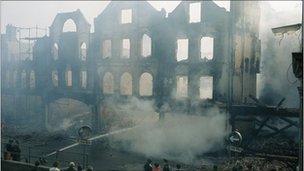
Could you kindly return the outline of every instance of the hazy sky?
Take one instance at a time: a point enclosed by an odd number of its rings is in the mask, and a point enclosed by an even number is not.
[[[93,22],[94,18],[100,14],[105,8],[110,1],[5,1],[1,3],[1,33],[5,32],[5,25],[10,24],[22,27],[34,27],[37,25],[40,27],[46,28],[50,26],[54,18],[58,12],[66,12],[73,11],[77,9],[81,10],[85,17],[93,27]],[[301,9],[301,1],[269,1],[271,7],[278,11],[290,10],[296,7]],[[181,1],[147,1],[158,10],[165,8],[167,12],[171,12]],[[216,3],[222,7],[229,8],[229,1],[217,1]]]

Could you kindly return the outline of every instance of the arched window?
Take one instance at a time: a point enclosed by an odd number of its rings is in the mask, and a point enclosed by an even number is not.
[[[83,42],[81,45],[80,52],[80,56],[81,60],[85,61],[87,56],[87,47],[85,43]]]
[[[177,76],[176,79],[176,84],[177,82],[176,89],[176,97],[179,98],[183,98],[188,97],[188,77],[186,76]]]
[[[200,98],[203,99],[212,99],[213,97],[213,77],[211,76],[204,76],[200,77]]]
[[[213,59],[213,55],[214,43],[214,38],[210,37],[202,37],[201,40],[201,58],[203,59],[205,58],[209,60]]]
[[[130,73],[125,72],[121,77],[120,84],[120,91],[122,95],[132,95],[132,77]]]
[[[13,87],[17,87],[18,77],[18,72],[15,70],[13,74]]]
[[[76,32],[77,30],[77,28],[75,22],[71,19],[67,19],[69,20],[66,20],[63,26],[63,32]]]
[[[66,84],[66,86],[71,87],[72,85],[72,71],[70,66],[68,66],[65,74]]]
[[[108,72],[106,73],[105,74],[103,78],[103,93],[106,94],[113,94],[114,92],[114,78],[112,74]]]
[[[59,50],[58,45],[57,43],[54,43],[53,48],[53,56],[54,60],[57,60],[58,58],[58,56],[59,52],[58,54]]]
[[[26,82],[27,82],[26,79],[26,72],[24,69],[21,74],[21,88],[26,88],[27,87]]]
[[[145,57],[150,56],[151,54],[151,46],[152,42],[151,44],[151,39],[148,35],[144,34],[142,40],[142,56]]]
[[[58,72],[59,71],[55,70],[53,71],[52,72],[52,82],[54,87],[58,87]]]
[[[140,87],[139,92],[140,96],[152,96],[153,92],[153,79],[152,75],[146,72],[144,73],[140,76],[140,80],[139,85]]]
[[[30,89],[34,89],[35,87],[35,72],[32,70],[30,73]]]
[[[87,86],[87,71],[83,70],[80,72],[80,84],[81,88],[86,88]]]

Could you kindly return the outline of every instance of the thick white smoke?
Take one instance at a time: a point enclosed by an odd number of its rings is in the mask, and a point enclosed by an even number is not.
[[[177,160],[184,162],[190,162],[194,160],[197,155],[214,150],[219,149],[223,144],[223,140],[226,133],[226,129],[225,125],[226,121],[226,114],[221,112],[217,107],[211,108],[206,111],[199,116],[197,115],[191,115],[183,113],[166,113],[164,121],[158,121],[158,114],[154,112],[152,101],[143,101],[133,98],[130,102],[125,105],[118,107],[118,108],[125,117],[122,117],[125,123],[126,119],[130,121],[131,120],[134,125],[140,125],[139,127],[128,132],[110,137],[109,142],[112,147],[126,150],[146,155],[148,157],[152,157],[165,158]],[[113,126],[112,130],[117,130],[117,126]],[[116,113],[120,113],[118,110]]]
[[[299,98],[297,90],[298,83],[296,78],[294,76],[291,65],[292,60],[291,53],[296,52],[300,50],[300,31],[296,33],[287,35],[283,37],[277,37],[272,33],[271,28],[294,24],[301,22],[301,7],[296,7],[291,11],[278,12],[272,9],[268,2],[260,2],[261,6],[260,33],[261,45],[261,72],[258,84],[259,89],[257,90],[260,97],[262,101],[269,105],[276,105],[283,97],[287,98],[282,106],[289,107],[299,107]]]

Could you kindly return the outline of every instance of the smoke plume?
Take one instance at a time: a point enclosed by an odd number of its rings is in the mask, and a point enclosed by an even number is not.
[[[201,115],[191,115],[183,113],[166,113],[164,121],[158,121],[158,114],[154,112],[153,101],[139,100],[133,97],[127,104],[119,107],[114,111],[119,115],[124,115],[124,117],[120,117],[122,122],[130,122],[134,125],[140,125],[140,126],[126,133],[112,136],[109,140],[111,147],[142,154],[148,157],[154,157],[178,160],[184,162],[190,162],[194,160],[196,156],[210,151],[219,149],[222,145],[224,137],[226,133],[225,130],[226,115],[223,113],[216,107],[209,109]],[[110,128],[111,131],[117,130],[118,126],[117,125]]]
[[[299,107],[299,98],[297,90],[297,87],[299,84],[293,73],[291,64],[292,60],[291,53],[296,52],[300,50],[300,31],[293,34],[286,35],[283,37],[277,37],[272,33],[271,28],[287,25],[299,23],[301,22],[301,9],[297,7],[292,11],[280,12],[275,11],[270,7],[269,3],[265,1],[260,3],[261,5],[260,36],[261,42],[261,71],[259,80],[257,88],[258,93],[258,97],[265,103],[269,105],[277,105],[280,100],[285,96],[286,99],[283,105],[285,107]]]

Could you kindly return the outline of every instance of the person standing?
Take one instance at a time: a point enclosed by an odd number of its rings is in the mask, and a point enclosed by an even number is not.
[[[157,163],[155,163],[152,171],[161,171],[161,168],[159,164]]]
[[[12,152],[10,153],[12,153],[12,157],[14,161],[20,161],[21,150],[19,146],[19,143],[16,139],[12,146],[12,150],[11,148]]]
[[[59,167],[58,169],[59,165],[59,162],[57,161],[53,163],[53,167],[50,168],[49,171],[60,171]]]
[[[75,163],[74,162],[70,162],[69,165],[68,169],[65,170],[67,171],[77,171],[75,167]]]
[[[152,164],[152,160],[151,159],[147,159],[147,161],[144,166],[144,171],[152,171],[152,167],[153,169]]]
[[[170,171],[170,167],[168,161],[169,160],[164,159],[164,162],[163,171]]]

